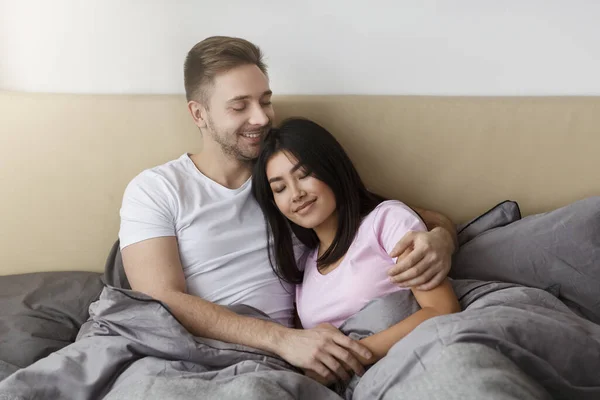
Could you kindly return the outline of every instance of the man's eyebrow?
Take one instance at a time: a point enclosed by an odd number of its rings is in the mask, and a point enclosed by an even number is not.
[[[253,96],[247,95],[241,95],[232,98],[227,101],[227,103],[230,103],[238,101],[246,100],[251,98]],[[267,96],[272,95],[272,91],[270,90],[266,90],[268,91],[263,92],[261,96],[259,97],[263,97]]]
[[[226,102],[229,103],[248,99],[252,96],[248,95],[242,95],[231,98]]]

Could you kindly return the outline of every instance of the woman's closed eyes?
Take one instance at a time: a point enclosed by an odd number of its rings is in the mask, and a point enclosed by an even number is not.
[[[297,178],[298,180],[302,180],[304,179],[312,176],[312,172],[310,170],[303,168],[298,169],[299,174]],[[281,193],[286,189],[286,185],[280,184],[282,185],[272,185],[271,188],[274,193]]]

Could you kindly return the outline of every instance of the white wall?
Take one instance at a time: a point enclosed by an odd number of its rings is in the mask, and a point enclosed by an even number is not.
[[[182,63],[189,48],[204,37],[217,34],[242,36],[260,45],[268,56],[273,88],[277,93],[327,93],[479,95],[600,95],[600,0],[388,0],[353,1],[337,0],[207,0],[203,1],[143,0],[0,0],[0,89],[53,92],[104,93],[183,93]]]

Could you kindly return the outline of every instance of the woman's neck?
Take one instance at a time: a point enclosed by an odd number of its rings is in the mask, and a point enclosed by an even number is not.
[[[319,257],[327,251],[330,247],[334,240],[337,233],[338,225],[338,218],[337,211],[336,211],[319,225],[317,227],[313,228],[319,240],[319,250],[318,255]]]

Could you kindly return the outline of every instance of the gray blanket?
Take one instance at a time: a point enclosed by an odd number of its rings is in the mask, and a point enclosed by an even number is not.
[[[191,336],[161,303],[133,291],[106,287],[99,300],[90,306],[90,319],[82,328],[76,342],[26,368],[15,372],[0,383],[0,399],[230,399],[385,399],[389,398],[500,399],[599,399],[600,392],[600,326],[576,315],[550,292],[511,284],[465,280],[452,282],[464,311],[457,314],[439,317],[426,321],[391,349],[388,356],[369,369],[362,378],[354,377],[348,385],[327,388],[309,379],[277,356],[256,349]],[[373,301],[340,328],[354,338],[364,337],[387,327],[417,310],[418,306],[410,292],[404,291]],[[253,309],[239,305],[233,311],[261,318],[267,318]]]
[[[9,376],[13,373],[20,369],[16,366],[7,362],[0,360],[0,381]]]

